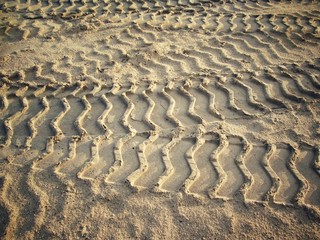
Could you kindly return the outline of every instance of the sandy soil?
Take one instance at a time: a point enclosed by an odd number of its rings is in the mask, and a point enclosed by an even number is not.
[[[216,1],[194,0],[127,1],[63,0],[47,1],[25,0],[0,1],[0,239],[320,239],[320,5],[318,1],[305,0],[277,1]]]

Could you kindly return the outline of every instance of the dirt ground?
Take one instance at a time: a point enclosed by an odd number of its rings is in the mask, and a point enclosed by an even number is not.
[[[320,239],[320,2],[311,0],[258,0],[254,1],[160,0],[147,1],[97,0],[0,0],[0,239],[13,239]]]

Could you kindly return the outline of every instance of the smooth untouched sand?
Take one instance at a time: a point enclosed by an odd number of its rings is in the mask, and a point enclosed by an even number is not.
[[[32,1],[0,1],[0,238],[7,239],[320,239],[320,41],[320,5],[318,1],[210,1],[194,0],[158,1]]]

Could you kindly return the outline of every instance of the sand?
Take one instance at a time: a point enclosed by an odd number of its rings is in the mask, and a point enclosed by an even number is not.
[[[277,1],[231,1],[179,0],[130,1],[60,0],[50,1],[24,0],[0,1],[0,239],[320,239],[320,5],[318,1],[305,0]]]

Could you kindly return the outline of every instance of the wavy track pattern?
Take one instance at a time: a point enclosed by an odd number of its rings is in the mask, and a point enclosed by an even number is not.
[[[199,194],[192,186],[197,183],[202,173],[198,165],[198,152],[205,143],[215,146],[215,142],[206,140],[207,136],[211,136],[219,142],[218,147],[211,153],[206,156],[206,164],[217,174],[215,179],[206,189],[207,194],[214,198],[230,199],[239,196],[245,201],[268,201],[284,204],[295,204],[319,207],[315,198],[319,193],[317,186],[319,178],[310,179],[305,173],[311,172],[316,176],[318,171],[312,166],[303,166],[303,151],[316,167],[318,146],[312,144],[307,149],[302,145],[293,145],[289,143],[269,143],[265,145],[264,141],[249,140],[248,134],[241,136],[233,135],[228,127],[221,127],[232,123],[233,119],[243,119],[247,121],[263,116],[268,107],[278,102],[266,94],[265,101],[260,102],[254,97],[255,88],[274,87],[277,81],[263,81],[255,79],[259,83],[254,89],[252,80],[225,81],[216,83],[200,82],[171,83],[165,86],[153,85],[142,87],[116,85],[112,87],[96,86],[84,89],[78,85],[59,91],[58,86],[53,92],[43,89],[30,96],[23,91],[13,96],[11,92],[16,91],[17,87],[7,85],[7,94],[12,104],[15,100],[20,106],[4,120],[5,130],[13,124],[19,124],[19,118],[26,113],[28,98],[40,97],[41,110],[34,112],[27,124],[31,131],[26,146],[33,151],[36,146],[31,143],[43,132],[36,123],[47,115],[53,118],[47,127],[51,127],[53,135],[41,135],[42,139],[48,139],[44,153],[33,165],[33,171],[46,171],[49,163],[45,163],[47,156],[52,155],[54,146],[61,141],[69,142],[67,157],[63,158],[54,169],[58,177],[64,179],[72,176],[89,181],[103,177],[108,182],[122,182],[125,178],[133,188],[142,189],[156,186],[157,191],[173,191],[181,189],[190,194]],[[144,182],[143,179],[148,170],[149,161],[147,149],[156,147],[155,143],[161,138],[169,140],[161,149],[162,174],[147,177],[155,182]],[[155,125],[151,119],[157,104],[148,94],[162,94],[169,102],[163,118],[175,124],[175,128],[164,128],[165,124]],[[134,109],[144,110],[138,106],[143,103],[137,98],[128,97],[132,92],[148,102],[146,116],[139,121],[151,130],[144,132],[137,131],[130,123]],[[112,107],[116,109],[124,103],[125,107],[122,117],[118,120],[127,132],[119,135],[111,134],[112,125],[108,121]],[[101,105],[102,112],[93,119],[99,127],[98,132],[85,123],[85,119],[95,111],[88,100],[90,96],[90,101]],[[109,159],[105,159],[109,155],[100,155],[99,145],[104,144],[105,138],[114,143],[113,154]],[[279,91],[277,97],[287,104],[278,106],[294,108],[300,101]],[[217,91],[225,95],[225,103],[229,110],[217,109],[213,103]],[[18,133],[13,129],[5,131],[3,149],[10,149],[9,140]],[[53,117],[50,105],[56,99],[61,102],[60,113]],[[189,102],[181,111],[185,111],[184,116],[176,114],[176,109],[183,100]],[[136,153],[137,163],[127,161],[124,157],[132,151]],[[309,94],[303,102],[318,101],[318,94]],[[265,190],[262,196],[257,187],[267,181],[270,188]],[[255,108],[257,113],[248,115],[240,106]],[[113,163],[102,172],[97,167],[102,162]],[[244,96],[240,97],[231,93],[231,87],[239,92],[243,91]],[[297,88],[297,96],[305,95],[305,88]],[[34,190],[39,197],[46,197],[39,189]],[[225,115],[227,110],[233,113],[226,118],[216,118]],[[212,116],[211,121],[205,119],[200,113]],[[258,159],[252,159],[252,152],[262,156]],[[139,142],[132,150],[126,147]],[[183,165],[176,163],[177,159],[184,161]],[[77,155],[81,161],[73,162]],[[3,115],[8,111],[4,104]],[[82,104],[74,105],[75,99]],[[264,176],[256,173],[264,171]],[[114,104],[110,104],[112,95]],[[34,184],[32,173],[30,180]],[[199,102],[197,110],[194,106]],[[64,133],[70,131],[74,135]],[[261,146],[266,146],[266,152]],[[222,99],[218,99],[218,106]],[[93,96],[87,93],[94,92]]]
[[[244,75],[252,72],[263,74],[268,67],[273,71],[278,71],[279,66],[286,66],[289,72],[295,64],[303,65],[305,61],[316,61],[317,55],[306,47],[303,41],[299,44],[293,43],[288,37],[271,34],[265,34],[261,32],[244,34],[243,32],[227,34],[220,36],[208,37],[204,35],[205,41],[191,40],[190,45],[191,50],[180,47],[190,38],[190,33],[186,32],[185,35],[178,36],[175,32],[164,32],[162,36],[154,35],[152,27],[134,25],[118,33],[94,42],[88,38],[83,50],[74,49],[70,46],[65,46],[73,52],[67,57],[61,59],[22,68],[16,72],[5,74],[2,78],[7,82],[31,82],[35,80],[40,83],[45,84],[69,83],[82,81],[87,82],[93,82],[99,85],[106,79],[118,78],[120,82],[125,82],[128,76],[123,73],[117,75],[113,74],[121,69],[125,72],[130,72],[131,77],[138,79],[142,77],[150,79],[159,79],[166,75],[169,80],[173,80],[201,75],[215,75],[232,76],[236,74]],[[296,81],[295,85],[307,93],[314,94],[305,87]],[[165,41],[169,41],[171,46],[176,45],[175,49],[161,46]],[[178,37],[178,40],[170,40],[174,36]],[[312,85],[317,85],[316,79]],[[311,81],[315,79],[309,76]],[[308,58],[305,57],[308,51]]]
[[[320,64],[318,52],[320,31],[319,4],[315,1],[304,1],[305,11],[295,10],[301,1],[259,1],[239,1],[235,4],[198,0],[122,1],[61,0],[55,1],[8,0],[0,2],[0,41],[21,44],[40,41],[47,46],[56,41],[62,42],[68,56],[57,56],[51,49],[45,62],[23,63],[17,71],[0,71],[0,211],[7,214],[7,233],[33,239],[48,219],[60,222],[70,197],[67,192],[77,189],[92,191],[92,184],[124,184],[136,191],[175,192],[180,191],[197,197],[259,203],[274,206],[284,205],[305,208],[320,215],[320,165],[319,134]],[[31,212],[35,215],[29,223],[18,218]],[[68,37],[83,48],[77,48],[67,42]],[[7,67],[3,60],[8,56],[1,56],[1,68]],[[47,188],[51,190],[55,198],[50,199]],[[61,211],[54,214],[48,206]],[[15,181],[12,177],[18,174],[20,178]],[[17,54],[28,54],[29,49]]]
[[[8,22],[2,29],[4,37],[11,38],[19,36],[23,40],[37,35],[46,37],[63,31],[74,30],[76,23],[61,21],[66,19],[91,21],[91,23],[82,25],[80,29],[88,30],[101,27],[105,23],[121,23],[135,22],[139,24],[149,24],[154,27],[160,27],[164,29],[185,29],[224,32],[253,32],[258,31],[290,34],[294,33],[299,34],[300,32],[314,36],[318,36],[319,32],[319,19],[317,16],[308,14],[304,15],[294,12],[290,12],[284,16],[281,14],[275,14],[270,7],[265,8],[261,11],[261,5],[247,7],[251,4],[247,1],[237,3],[236,9],[228,9],[228,4],[223,4],[211,3],[207,1],[200,1],[196,2],[190,1],[181,2],[159,1],[148,4],[141,4],[140,2],[128,1],[123,2],[119,1],[78,1],[36,2],[29,1],[25,2],[12,0],[1,4],[2,13],[14,12],[21,15],[22,23]],[[192,5],[192,11],[189,12],[185,5]],[[99,21],[94,21],[93,16],[99,16]],[[312,9],[316,4],[309,4],[308,7]],[[256,14],[256,9],[260,9],[260,14]]]

